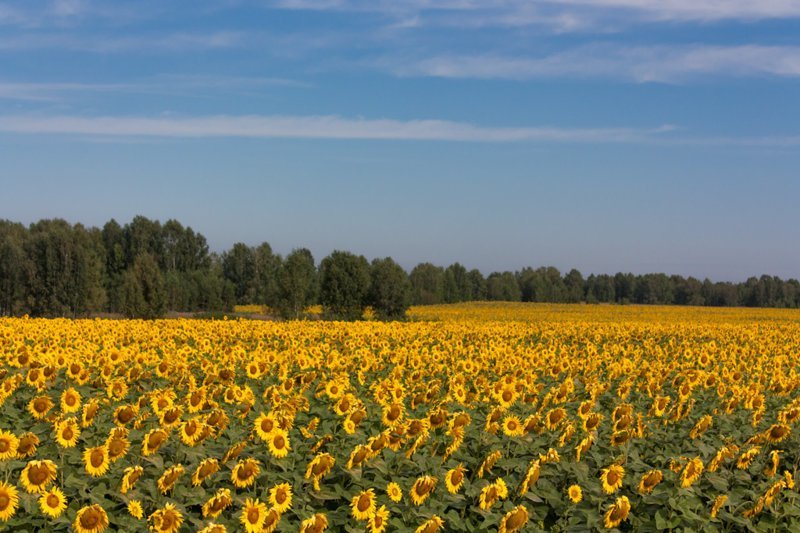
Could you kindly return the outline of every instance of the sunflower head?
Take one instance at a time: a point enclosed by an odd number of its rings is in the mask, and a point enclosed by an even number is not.
[[[370,488],[360,493],[352,498],[351,503],[352,515],[356,520],[365,521],[375,512],[376,507],[374,490]]]
[[[0,481],[0,521],[8,521],[15,514],[19,504],[19,495],[16,487],[4,481]]]
[[[576,504],[582,501],[583,496],[581,487],[576,484],[572,484],[568,489],[568,496],[571,501]]]
[[[20,479],[23,486],[28,493],[41,493],[45,491],[47,486],[56,478],[57,472],[57,466],[52,460],[35,460],[29,462],[20,474]]]
[[[109,523],[108,517],[104,509],[97,504],[83,507],[79,510],[73,523],[73,528],[76,533],[102,533],[108,527]]]
[[[141,519],[144,513],[143,510],[142,505],[140,501],[135,499],[129,501],[127,507],[128,513],[133,517],[137,519]]]
[[[528,521],[529,517],[527,509],[524,505],[520,505],[510,510],[504,517],[501,522],[498,533],[513,533],[522,530]]]
[[[178,531],[183,522],[183,516],[174,504],[168,503],[164,507],[151,514],[148,520],[152,522],[151,531],[159,533],[174,533]]]

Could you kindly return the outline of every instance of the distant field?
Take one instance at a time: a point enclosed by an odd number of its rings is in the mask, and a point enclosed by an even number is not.
[[[0,469],[0,528],[97,532],[105,530],[208,531],[385,531],[513,531],[605,529],[780,530],[800,527],[800,506],[794,480],[798,465],[800,314],[796,310],[595,305],[483,304],[413,307],[404,323],[171,319],[155,321],[0,319]]]

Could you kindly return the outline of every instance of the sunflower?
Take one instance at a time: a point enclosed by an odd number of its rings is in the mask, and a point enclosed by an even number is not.
[[[28,410],[37,420],[41,420],[45,418],[54,405],[51,399],[47,396],[41,396],[33,398],[29,401],[27,406]]]
[[[604,527],[609,528],[615,528],[623,521],[627,520],[631,508],[629,500],[626,496],[618,497],[615,502],[606,512],[604,516]]]
[[[288,434],[284,429],[276,429],[268,440],[269,451],[274,457],[279,458],[286,457],[291,449]]]
[[[231,490],[227,488],[223,488],[218,490],[215,494],[204,503],[202,507],[202,516],[205,518],[209,517],[216,518],[228,507],[232,504]]]
[[[83,454],[83,459],[87,473],[93,477],[99,477],[105,474],[108,470],[111,462],[109,456],[107,447],[105,445],[86,449]]]
[[[58,468],[54,462],[50,460],[34,460],[29,462],[22,471],[20,475],[20,479],[24,489],[29,493],[34,494],[44,492],[49,484],[56,478]]]
[[[502,453],[499,449],[494,451],[489,453],[480,466],[477,473],[477,478],[483,478],[485,473],[490,473],[495,463],[502,457]]]
[[[403,496],[402,490],[400,486],[395,482],[390,482],[387,486],[386,491],[387,495],[391,501],[397,503],[401,501]]]
[[[76,446],[80,431],[76,419],[72,417],[69,417],[57,423],[55,427],[56,439],[59,445],[64,448],[70,448]]]
[[[690,432],[690,436],[693,440],[697,438],[704,433],[711,427],[713,423],[713,419],[711,415],[705,415],[701,417]]]
[[[525,495],[530,489],[530,487],[536,484],[539,478],[541,471],[541,463],[539,459],[534,459],[529,465],[519,489],[519,495]]]
[[[548,430],[554,431],[559,425],[567,419],[567,415],[566,411],[562,408],[555,408],[548,412],[545,418],[545,424]]]
[[[144,514],[141,502],[135,499],[129,501],[127,507],[128,513],[133,517],[137,519],[141,519]]]
[[[157,487],[164,496],[171,490],[173,489],[177,481],[185,471],[184,467],[180,464],[171,467],[165,470],[157,482]]]
[[[583,495],[581,487],[576,484],[572,484],[568,489],[568,496],[571,501],[575,504],[579,503],[583,500]]]
[[[764,432],[764,435],[770,443],[779,443],[788,438],[791,433],[791,427],[785,424],[774,424]]]
[[[188,446],[195,446],[203,438],[205,423],[195,418],[193,418],[182,423],[180,427],[180,437],[182,442]]]
[[[247,498],[241,513],[240,520],[248,533],[259,533],[263,530],[263,526],[267,516],[267,505],[257,499]]]
[[[79,510],[73,523],[73,528],[75,533],[100,533],[108,527],[109,523],[107,514],[103,508],[97,504],[83,507]]]
[[[434,515],[429,519],[418,527],[415,531],[415,533],[436,533],[442,528],[444,524],[444,520],[437,515]]]
[[[83,407],[81,418],[81,426],[84,428],[91,426],[98,411],[100,406],[99,400],[96,398],[91,398]]]
[[[498,478],[494,483],[489,484],[482,489],[479,498],[479,505],[482,510],[488,510],[499,500],[507,498],[507,489],[505,483],[502,478]]]
[[[113,414],[113,418],[115,425],[121,427],[125,426],[133,420],[135,419],[138,413],[138,405],[124,405],[116,408]]]
[[[8,521],[15,513],[19,504],[19,495],[16,487],[4,481],[0,481],[0,521]]]
[[[433,492],[438,481],[437,477],[427,476],[422,476],[415,481],[409,492],[413,504],[418,506],[422,505],[425,501]]]
[[[234,444],[228,449],[221,462],[223,465],[229,461],[237,458],[245,448],[247,445],[247,441],[241,441]]]
[[[590,413],[583,421],[583,427],[584,431],[589,432],[596,431],[602,421],[602,415],[598,413]]]
[[[313,480],[314,488],[316,490],[320,490],[319,481],[328,473],[329,473],[335,463],[335,458],[331,455],[327,453],[320,453],[313,458],[308,464],[305,475],[305,479],[309,480]]]
[[[510,510],[504,517],[501,522],[497,533],[513,533],[523,529],[529,518],[527,509],[524,505],[520,505]]]
[[[758,446],[753,446],[746,451],[742,453],[739,457],[737,461],[737,468],[743,470],[749,469],[750,465],[754,459],[760,452],[761,448]]]
[[[168,438],[168,434],[166,430],[160,428],[156,428],[148,432],[142,439],[142,454],[145,456],[149,456],[155,454],[161,446],[165,443]]]
[[[374,490],[370,488],[353,497],[351,501],[352,515],[356,520],[365,521],[375,512],[376,506]]]
[[[783,450],[772,450],[770,453],[770,457],[768,466],[764,470],[764,475],[768,477],[773,477],[777,475],[778,470],[780,463],[780,453],[783,453]]]
[[[0,462],[17,457],[19,444],[19,439],[12,433],[4,430],[0,430]]]
[[[503,432],[506,436],[515,437],[523,436],[525,432],[524,427],[518,416],[511,416],[505,417],[502,423],[502,428]]]
[[[461,462],[458,466],[448,471],[445,476],[445,484],[449,493],[454,494],[458,493],[462,486],[465,478],[464,473],[465,475],[466,470]]]
[[[271,533],[275,531],[280,521],[282,515],[274,508],[270,508],[267,512],[262,526],[261,533]]]
[[[318,513],[307,519],[302,521],[300,528],[299,533],[322,533],[328,528],[328,521],[326,515],[321,513]]]
[[[718,495],[715,499],[710,512],[710,517],[715,518],[721,509],[728,499],[728,495]]]
[[[700,476],[704,468],[702,460],[698,457],[696,457],[688,462],[681,473],[680,480],[681,478],[681,487],[686,488],[690,487]]]
[[[105,445],[107,449],[109,458],[113,462],[115,462],[126,455],[130,447],[130,443],[127,438],[127,430],[124,428],[115,428],[111,430],[109,437],[106,441]]]
[[[369,533],[382,533],[385,531],[389,517],[389,512],[384,504],[381,507],[377,509],[373,515],[368,519],[368,527]]]
[[[148,521],[154,522],[150,530],[157,533],[176,533],[180,528],[183,522],[183,516],[173,503],[168,503],[162,508],[157,510],[150,515]]]
[[[290,483],[282,483],[271,488],[269,492],[269,503],[278,513],[282,514],[291,508],[292,500],[292,489]]]
[[[24,459],[32,456],[36,453],[37,447],[40,443],[38,436],[31,432],[28,432],[19,437],[19,442],[17,450],[18,459]]]
[[[231,473],[231,480],[237,488],[246,488],[254,484],[255,481],[261,470],[259,461],[252,458],[247,458],[247,459],[239,461]]]
[[[621,488],[623,478],[625,474],[625,471],[623,467],[619,465],[614,465],[603,469],[600,477],[601,479],[603,489],[606,494],[612,494]]]
[[[71,386],[62,393],[60,401],[62,413],[71,413],[79,411],[81,407],[81,397],[79,392]]]
[[[129,467],[125,468],[121,482],[120,493],[125,494],[132,488],[136,482],[142,475],[144,471],[141,466],[136,466],[134,467]]]
[[[199,486],[206,479],[219,471],[220,469],[219,463],[216,458],[207,458],[202,460],[192,475],[192,482],[193,486]]]
[[[594,442],[594,438],[592,434],[589,434],[581,440],[579,444],[575,447],[576,453],[576,462],[580,462],[582,456],[590,449]]]
[[[663,475],[661,471],[654,468],[643,475],[638,486],[638,491],[642,494],[650,494],[653,490],[663,479]]]

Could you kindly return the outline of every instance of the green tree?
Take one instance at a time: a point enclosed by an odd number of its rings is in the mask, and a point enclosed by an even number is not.
[[[370,285],[370,269],[369,264],[364,256],[357,256],[349,252],[337,250],[327,257],[323,259],[320,265],[320,298],[325,315],[334,318],[353,320],[361,317],[365,308]]]
[[[235,243],[230,251],[223,254],[222,261],[222,270],[224,278],[233,284],[236,303],[241,304],[256,303],[256,259],[254,250],[243,243]]]
[[[135,258],[132,267],[126,271],[123,277],[121,308],[125,315],[131,318],[156,318],[162,316],[166,310],[167,296],[165,289],[163,276],[154,257],[146,252]]]
[[[403,268],[392,259],[388,257],[383,259],[374,259],[371,265],[371,283],[369,301],[379,318],[392,320],[403,318],[410,304],[411,296],[411,286],[408,275]]]
[[[489,300],[498,301],[520,301],[520,290],[516,276],[511,272],[506,271],[502,273],[493,272],[487,279],[487,295]]]
[[[444,272],[444,301],[447,303],[455,303],[471,300],[471,290],[469,277],[466,268],[459,263],[454,263],[446,268]]]
[[[278,299],[278,290],[277,281],[279,270],[281,266],[281,257],[273,252],[271,246],[265,242],[254,249],[254,265],[255,301],[272,307],[276,307]]]
[[[25,282],[29,275],[31,267],[25,252],[25,241],[27,234],[25,227],[21,224],[0,220],[0,316],[20,314],[26,310],[26,297]]]
[[[414,267],[409,276],[410,282],[412,286],[412,300],[415,305],[425,305],[438,304],[444,302],[444,272],[442,268],[429,263],[421,263]]]
[[[313,256],[308,249],[303,248],[293,250],[280,265],[277,277],[277,310],[283,318],[299,318],[302,314],[304,309],[315,302],[318,291],[318,278]]]

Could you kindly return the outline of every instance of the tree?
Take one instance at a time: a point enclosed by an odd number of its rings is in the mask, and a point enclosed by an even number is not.
[[[320,300],[323,306],[324,314],[329,317],[350,320],[359,319],[363,314],[367,301],[370,284],[370,269],[369,264],[364,256],[357,256],[349,252],[337,250],[322,260],[320,267]]]
[[[308,249],[302,248],[293,250],[280,265],[278,272],[276,285],[277,291],[277,309],[280,315],[285,318],[299,318],[305,308],[315,302],[318,291],[318,277],[313,256]]]
[[[576,269],[572,269],[564,277],[563,282],[565,291],[565,297],[563,301],[570,303],[577,303],[585,300],[585,283],[582,274]]]
[[[277,279],[279,270],[281,265],[281,257],[273,253],[271,246],[265,241],[254,250],[254,265],[255,269],[254,276],[255,301],[272,307],[276,307],[278,296]]]
[[[0,224],[0,316],[14,315],[24,312],[26,308],[25,296],[26,298],[25,281],[29,276],[31,266],[26,254],[24,242],[27,235],[25,228],[20,224],[2,220]]]
[[[236,302],[240,304],[249,303],[254,303],[256,298],[255,290],[256,280],[256,262],[255,253],[253,249],[242,243],[235,243],[230,251],[226,252],[222,258],[222,270],[224,278],[233,284]]]
[[[157,318],[164,314],[166,306],[166,294],[163,276],[154,257],[146,252],[136,257],[131,268],[126,271],[123,277],[121,307],[125,315],[131,318]]]
[[[487,299],[486,293],[487,289],[486,285],[486,281],[482,273],[478,269],[473,269],[468,272],[469,295],[467,301],[482,301]]]
[[[414,304],[421,305],[429,305],[442,303],[444,299],[444,273],[442,268],[429,263],[420,263],[411,272],[409,277],[412,288],[412,300]]]
[[[489,300],[496,301],[520,301],[520,291],[516,276],[511,272],[506,271],[502,273],[493,272],[487,279],[487,295]]]
[[[459,263],[454,263],[446,268],[444,272],[444,286],[443,295],[445,303],[456,303],[470,300],[470,282],[467,269]]]
[[[411,286],[408,275],[403,268],[392,259],[388,257],[383,259],[374,259],[371,265],[371,281],[369,301],[374,310],[381,319],[399,319],[403,318],[410,304],[411,296]]]

